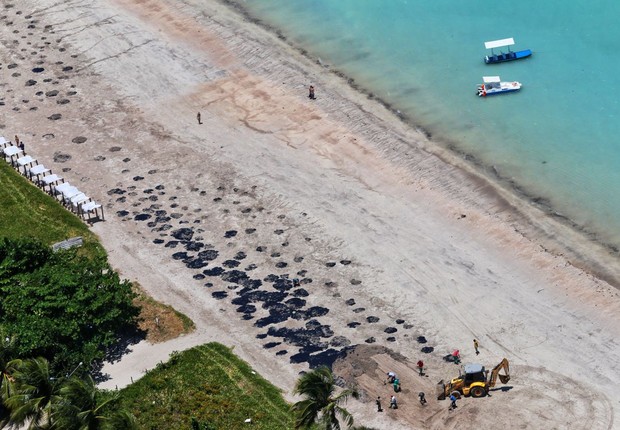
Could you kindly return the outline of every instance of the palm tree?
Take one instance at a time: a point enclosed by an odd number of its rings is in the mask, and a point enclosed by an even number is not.
[[[302,375],[294,388],[294,394],[300,394],[306,398],[294,404],[292,409],[296,416],[295,429],[310,429],[316,422],[324,430],[341,430],[338,417],[342,417],[347,429],[353,425],[353,417],[347,410],[340,406],[347,401],[349,397],[359,398],[357,390],[345,389],[335,396],[336,386],[333,374],[330,368],[323,366]]]
[[[22,360],[10,360],[9,340],[5,339],[4,343],[0,342],[0,370],[2,374],[1,382],[0,429],[8,425],[12,428],[25,426],[28,430],[59,429],[68,430],[132,430],[137,429],[135,417],[122,409],[106,415],[102,412],[108,404],[117,399],[116,395],[105,396],[96,387],[93,380],[89,375],[85,380],[74,377],[57,379],[50,377],[49,364],[45,358]]]
[[[7,425],[10,421],[10,412],[4,401],[10,397],[12,390],[13,373],[15,372],[21,361],[16,359],[15,360],[16,352],[14,339],[4,335],[4,333],[0,332],[0,429]]]
[[[10,423],[16,427],[29,422],[27,429],[37,429],[49,426],[50,412],[52,406],[58,397],[57,381],[50,377],[48,360],[41,358],[23,360],[18,365],[12,376],[11,393],[3,400],[10,412]]]
[[[52,416],[52,421],[55,428],[67,430],[105,430],[109,429],[120,430],[132,430],[137,428],[134,416],[123,410],[119,410],[109,415],[105,414],[106,406],[117,399],[117,395],[110,395],[106,399],[102,392],[97,389],[91,376],[87,375],[85,379],[74,377],[67,380],[60,389],[61,399],[53,409]]]

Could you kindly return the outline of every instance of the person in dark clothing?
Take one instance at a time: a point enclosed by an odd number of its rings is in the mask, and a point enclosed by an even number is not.
[[[381,412],[383,411],[380,399],[380,397],[377,397],[376,402],[375,401],[377,408],[377,412]]]
[[[423,405],[424,405],[428,402],[427,401],[425,398],[425,393],[423,392],[419,392],[419,395],[418,395],[420,403]]]
[[[314,86],[310,85],[309,89],[309,93],[308,97],[313,100],[316,98],[315,95],[315,91]]]

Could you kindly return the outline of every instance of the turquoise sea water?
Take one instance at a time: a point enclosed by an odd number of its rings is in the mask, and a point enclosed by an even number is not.
[[[543,2],[530,0],[515,1],[396,0],[256,0],[242,3],[250,13],[266,23],[281,30],[291,42],[321,58],[322,62],[349,75],[359,84],[404,113],[433,136],[434,140],[448,142],[496,169],[504,177],[511,178],[530,195],[545,199],[556,210],[609,243],[620,244],[620,78],[620,26],[615,23],[620,14],[620,1],[601,0],[595,4],[581,0]],[[529,59],[496,65],[484,65],[484,41],[515,37],[514,50],[532,48],[533,56]],[[524,86],[520,92],[480,99],[474,93],[483,75],[498,75],[505,81],[519,80]]]

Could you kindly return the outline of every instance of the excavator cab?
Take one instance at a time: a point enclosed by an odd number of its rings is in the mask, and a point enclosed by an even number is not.
[[[480,364],[466,364],[464,367],[464,385],[470,386],[469,385],[474,382],[486,382],[486,374],[485,367]]]

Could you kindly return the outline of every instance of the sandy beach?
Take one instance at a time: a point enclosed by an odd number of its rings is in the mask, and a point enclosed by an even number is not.
[[[11,140],[17,134],[26,145],[26,152],[105,206],[105,221],[91,225],[108,251],[111,264],[126,278],[139,283],[150,295],[188,315],[197,324],[195,333],[159,345],[137,344],[118,362],[103,367],[110,377],[101,387],[124,387],[173,352],[210,341],[223,342],[283,391],[288,400],[299,373],[312,364],[333,363],[344,349],[357,345],[335,363],[334,370],[363,389],[362,399],[348,404],[358,424],[381,428],[487,428],[620,429],[620,401],[615,394],[620,371],[620,266],[615,256],[481,176],[459,156],[404,122],[377,101],[352,87],[343,77],[303,54],[226,3],[191,0],[1,0],[0,134]],[[454,412],[432,395],[438,380],[457,376],[458,368],[441,357],[459,348],[464,362],[479,362],[491,369],[505,356],[511,361],[511,382],[485,399],[462,399]],[[373,398],[389,399],[390,387],[383,384],[387,370],[398,371],[404,389],[399,395],[400,409],[376,413]],[[414,364],[423,358],[429,377],[419,378]],[[429,404],[423,408],[417,401],[417,392],[426,391]],[[307,99],[309,85],[316,87],[316,100]],[[480,355],[474,355],[473,338],[480,340]]]

